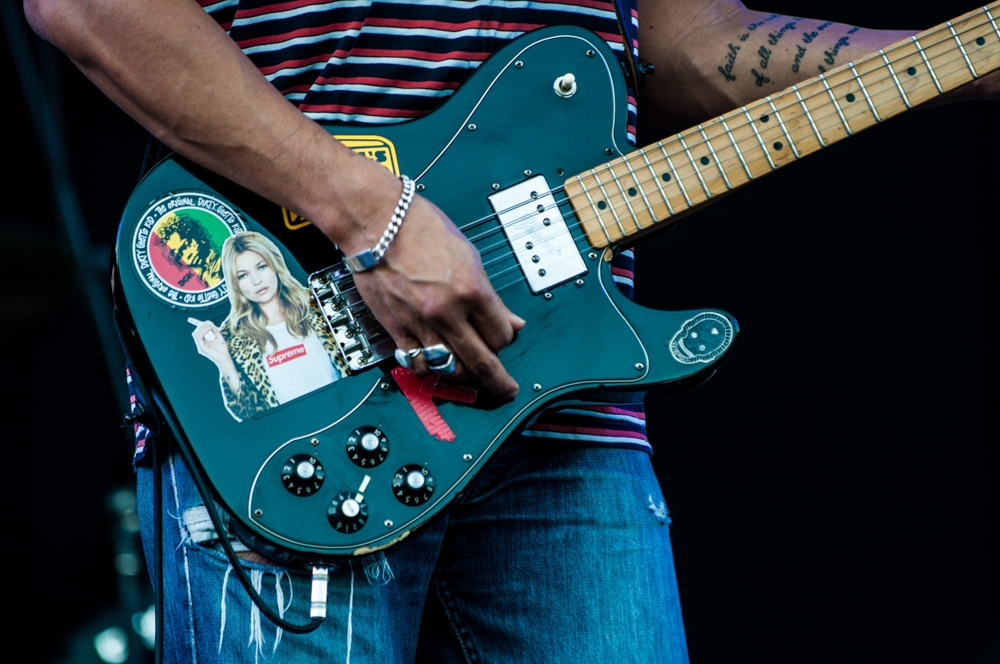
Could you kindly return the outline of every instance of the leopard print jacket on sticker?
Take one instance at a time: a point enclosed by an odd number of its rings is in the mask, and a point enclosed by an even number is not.
[[[270,382],[265,364],[264,353],[259,344],[248,335],[234,335],[229,332],[227,319],[220,326],[223,337],[239,373],[240,388],[238,395],[234,395],[227,382],[220,377],[220,381],[226,407],[235,418],[241,421],[278,406],[279,402]],[[322,313],[314,308],[309,317],[309,326],[322,343],[341,379],[348,375],[347,367],[341,356],[329,331]]]

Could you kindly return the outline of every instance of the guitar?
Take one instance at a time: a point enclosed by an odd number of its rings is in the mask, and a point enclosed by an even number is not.
[[[729,191],[1000,67],[998,2],[922,34],[635,152],[627,138],[626,93],[616,59],[602,38],[573,27],[546,28],[524,35],[496,53],[443,105],[420,120],[378,128],[330,126],[329,131],[347,146],[416,181],[418,190],[447,212],[479,250],[491,281],[505,301],[531,323],[499,356],[523,390],[509,403],[449,386],[432,387],[395,368],[395,345],[366,308],[339,256],[309,222],[178,156],[155,167],[136,188],[124,212],[116,250],[116,306],[129,354],[196,473],[202,474],[242,530],[293,556],[312,561],[370,553],[396,544],[428,524],[462,493],[505,438],[543,406],[581,392],[681,391],[708,379],[739,333],[731,315],[714,309],[674,312],[646,310],[620,293],[612,281],[611,249],[633,243]],[[313,344],[262,337],[262,344],[226,325],[240,317],[230,302],[227,260],[254,253],[313,302],[302,328]],[[240,379],[228,382],[207,358],[211,352],[230,357]],[[307,355],[318,363],[297,366]]]

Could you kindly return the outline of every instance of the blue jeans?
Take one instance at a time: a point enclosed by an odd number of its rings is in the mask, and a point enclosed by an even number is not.
[[[669,539],[667,511],[647,453],[635,450],[554,445],[516,437],[508,441],[446,517],[416,538],[386,552],[343,562],[330,572],[328,619],[308,636],[282,633],[254,608],[222,553],[192,530],[201,501],[185,466],[174,456],[163,465],[165,618],[164,641],[167,662],[435,662],[510,662],[583,663],[613,661],[670,664],[688,662]],[[310,578],[301,571],[244,561],[244,566],[266,601],[293,622],[308,623]],[[139,468],[138,495],[147,560],[152,561],[152,470]]]

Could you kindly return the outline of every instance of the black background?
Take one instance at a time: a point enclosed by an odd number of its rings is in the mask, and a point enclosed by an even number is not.
[[[673,309],[720,306],[740,319],[742,335],[715,377],[700,389],[648,408],[656,467],[673,517],[672,534],[691,657],[694,662],[1000,662],[997,523],[998,359],[996,298],[1000,171],[1000,105],[977,102],[914,112],[822,152],[723,200],[638,248],[637,297],[648,306]],[[125,405],[115,403],[95,334],[57,229],[51,186],[29,116],[38,106],[24,102],[8,48],[0,56],[5,82],[2,103],[0,248],[4,269],[2,345],[7,378],[2,392],[2,436],[7,462],[3,492],[8,605],[18,609],[17,636],[41,662],[63,654],[68,636],[117,601],[106,494],[114,487],[132,482],[129,442],[118,426]],[[74,181],[97,248],[94,261],[105,263],[122,208],[136,180],[147,135],[57,55],[44,73],[59,88]],[[924,28],[976,6],[967,2],[784,2],[761,4],[761,9],[884,28]]]

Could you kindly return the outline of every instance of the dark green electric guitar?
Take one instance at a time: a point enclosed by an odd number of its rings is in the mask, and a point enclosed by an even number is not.
[[[303,219],[179,157],[166,159],[143,178],[124,212],[117,248],[116,302],[132,358],[194,464],[244,531],[287,553],[312,561],[362,554],[393,545],[419,530],[458,497],[507,436],[546,403],[585,391],[634,392],[688,387],[706,379],[739,332],[734,318],[719,310],[664,312],[645,309],[620,294],[611,276],[611,249],[631,242],[732,189],[1000,66],[996,4],[636,152],[627,142],[627,95],[615,57],[600,37],[576,28],[546,28],[524,35],[495,54],[443,105],[421,120],[383,127],[329,127],[345,145],[416,181],[418,191],[442,208],[479,250],[495,289],[530,324],[499,357],[523,389],[511,403],[453,386],[432,386],[397,368],[392,341],[367,310],[333,246]],[[258,305],[278,287],[312,311],[297,331],[225,323],[253,321]]]

